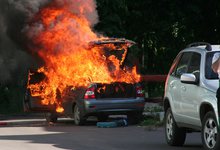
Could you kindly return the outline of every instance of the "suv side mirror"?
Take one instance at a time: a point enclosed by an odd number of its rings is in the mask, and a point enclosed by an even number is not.
[[[181,75],[180,80],[182,83],[191,84],[198,84],[199,82],[199,81],[194,74],[190,73],[185,73]]]

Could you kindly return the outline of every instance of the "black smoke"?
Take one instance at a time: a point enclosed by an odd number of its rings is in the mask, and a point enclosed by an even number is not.
[[[23,84],[26,77],[27,72],[30,67],[35,65],[35,61],[31,55],[28,51],[27,46],[26,48],[27,42],[24,30],[25,26],[30,18],[37,12],[38,12],[40,8],[47,4],[49,2],[46,0],[1,0],[0,3],[0,84],[6,84],[10,83],[19,84]]]

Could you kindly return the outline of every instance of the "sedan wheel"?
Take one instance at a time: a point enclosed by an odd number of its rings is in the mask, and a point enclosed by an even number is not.
[[[74,114],[74,121],[78,123],[76,123],[77,125],[80,120],[80,116],[79,118],[80,114],[79,109],[78,107],[75,107]]]
[[[76,125],[81,125],[85,124],[86,118],[82,117],[81,111],[80,110],[78,106],[76,105],[75,104],[74,111],[74,121]]]

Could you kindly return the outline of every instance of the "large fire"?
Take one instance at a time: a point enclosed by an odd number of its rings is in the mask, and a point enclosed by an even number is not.
[[[39,11],[34,18],[30,26],[34,26],[38,25],[41,31],[31,34],[34,34],[31,39],[35,46],[32,50],[33,51],[37,52],[38,56],[44,61],[44,65],[37,70],[38,72],[43,73],[46,77],[43,81],[33,84],[28,83],[28,88],[30,91],[32,96],[39,96],[42,100],[42,104],[46,105],[53,104],[57,106],[57,112],[62,112],[64,111],[61,105],[64,89],[69,86],[78,87],[87,87],[91,82],[104,83],[120,82],[133,83],[140,81],[140,77],[136,72],[136,68],[129,69],[125,67],[121,68],[122,65],[127,53],[127,50],[133,43],[129,41],[123,43],[115,44],[110,43],[100,44],[91,41],[107,41],[112,40],[97,35],[92,30],[91,24],[84,14],[85,9],[91,9],[89,4],[78,6],[80,11],[78,15],[70,10],[67,2],[57,5],[55,0],[53,2]],[[120,60],[116,55],[106,55],[108,50],[110,54],[112,50],[124,52],[123,53]],[[33,75],[29,72],[29,79]],[[58,90],[61,96],[57,97]],[[116,39],[114,43],[118,43]],[[92,2],[91,0],[87,2]]]

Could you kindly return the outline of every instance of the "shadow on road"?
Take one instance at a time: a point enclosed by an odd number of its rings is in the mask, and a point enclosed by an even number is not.
[[[200,138],[200,134],[188,134],[186,142],[183,147],[171,147],[166,144],[164,139],[164,133],[162,128],[159,128],[153,131],[149,131],[142,127],[137,126],[137,125],[125,127],[111,128],[100,128],[96,127],[96,121],[90,121],[84,126],[75,126],[72,120],[67,121],[61,121],[56,124],[40,126],[29,126],[14,127],[0,128],[0,141],[4,140],[13,143],[13,141],[21,141],[25,144],[25,143],[38,144],[47,144],[52,145],[53,148],[58,148],[70,150],[133,150],[171,150],[201,150],[202,146]],[[3,135],[1,131],[7,132],[5,130],[12,131],[7,135]]]

